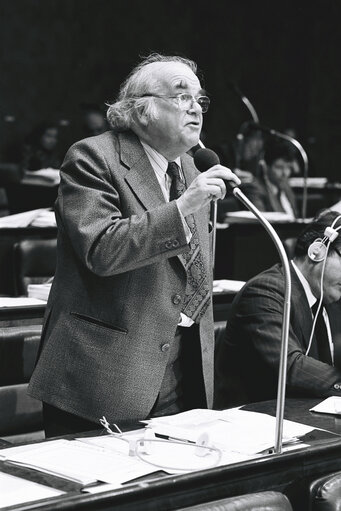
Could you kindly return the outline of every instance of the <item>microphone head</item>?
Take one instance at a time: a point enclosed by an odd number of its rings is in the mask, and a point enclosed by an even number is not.
[[[214,166],[220,163],[220,160],[217,154],[212,150],[205,148],[200,148],[195,152],[194,157],[194,163],[197,168],[200,172],[204,172]]]

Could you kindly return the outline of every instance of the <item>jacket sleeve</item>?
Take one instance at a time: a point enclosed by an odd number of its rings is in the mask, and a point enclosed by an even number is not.
[[[103,152],[93,139],[87,139],[73,145],[68,152],[61,170],[61,180],[58,197],[56,215],[62,227],[66,232],[77,255],[91,271],[101,276],[108,276],[132,270],[167,259],[185,251],[188,247],[181,217],[175,201],[168,202],[146,212],[142,207],[136,208],[137,201],[120,175],[116,181],[114,175],[105,158]],[[119,174],[120,164],[117,155],[112,155]],[[127,214],[127,210],[134,213]]]
[[[244,338],[251,343],[268,368],[278,374],[281,345],[281,337],[283,318],[283,292],[277,279],[269,277],[258,280],[247,288],[240,302],[236,320],[240,323]],[[300,393],[319,396],[341,395],[341,371],[325,363],[305,355],[305,349],[298,337],[299,323],[308,320],[299,316],[303,310],[296,304],[292,302],[287,361],[287,387],[296,394]]]

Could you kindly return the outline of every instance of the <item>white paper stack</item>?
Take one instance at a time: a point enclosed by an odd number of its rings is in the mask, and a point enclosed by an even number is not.
[[[51,283],[49,282],[50,283],[36,284],[29,284],[28,287],[28,297],[33,298],[39,299],[47,302],[51,287]]]

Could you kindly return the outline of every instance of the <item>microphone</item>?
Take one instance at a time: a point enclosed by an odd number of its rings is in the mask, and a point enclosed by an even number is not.
[[[215,165],[220,164],[220,160],[219,157],[213,150],[205,148],[200,148],[195,152],[194,157],[194,161],[195,165],[200,172],[204,172],[206,171]],[[230,181],[224,180],[225,185],[227,190],[233,191],[238,186],[234,182]]]

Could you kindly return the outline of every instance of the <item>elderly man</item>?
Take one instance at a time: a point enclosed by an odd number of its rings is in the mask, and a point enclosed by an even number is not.
[[[186,151],[198,144],[202,123],[202,115],[210,106],[196,74],[196,65],[190,60],[153,54],[134,69],[122,87],[117,102],[109,106],[108,117],[112,130],[101,135],[83,140],[71,147],[62,166],[60,190],[56,205],[58,228],[58,261],[47,309],[39,359],[30,383],[29,393],[44,402],[44,417],[47,436],[95,428],[103,415],[111,422],[139,419],[174,413],[197,406],[213,406],[213,360],[214,340],[211,293],[212,263],[210,258],[209,201],[225,196],[225,180],[240,181],[226,168],[218,164],[200,175]]]
[[[287,385],[288,395],[325,397],[333,395],[341,396],[341,359],[339,351],[341,343],[340,318],[341,278],[341,216],[336,212],[326,212],[310,223],[298,237],[295,250],[295,256],[291,264],[292,287],[289,341],[287,360]],[[215,407],[224,408],[254,401],[262,401],[276,397],[281,343],[281,333],[283,317],[284,291],[284,277],[281,265],[277,264],[247,282],[234,300],[227,323],[225,340],[219,347],[217,354],[216,391]],[[313,328],[313,320],[316,315],[316,323]]]

